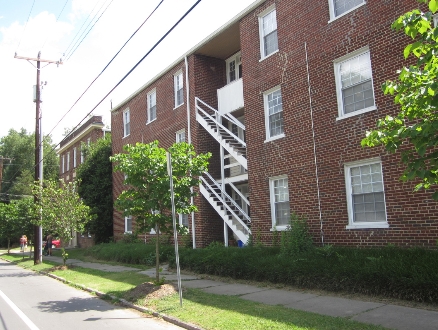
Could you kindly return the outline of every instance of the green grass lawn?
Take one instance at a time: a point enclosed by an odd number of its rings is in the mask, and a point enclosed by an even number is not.
[[[359,323],[343,318],[338,318],[299,311],[279,306],[266,305],[245,300],[235,296],[230,296],[209,294],[197,289],[186,289],[183,294],[183,308],[180,307],[178,293],[164,298],[144,300],[140,299],[137,303],[164,314],[176,317],[182,320],[199,326],[205,329],[222,329],[226,330],[239,329],[295,329],[299,330],[310,329],[318,330],[331,329],[383,329],[385,328]],[[142,283],[153,280],[145,275],[134,272],[126,272],[116,273],[78,267],[69,269],[51,271],[52,273],[76,284],[95,289],[99,291],[113,295],[119,298],[124,297],[125,293]],[[2,258],[15,262],[19,266],[33,270],[50,271],[55,264],[46,261],[38,265],[33,265],[33,260],[29,258],[23,259],[21,255],[3,255]]]

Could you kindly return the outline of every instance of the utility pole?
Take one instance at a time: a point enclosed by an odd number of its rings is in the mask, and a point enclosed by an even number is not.
[[[15,55],[14,58],[20,59],[24,59],[28,61],[37,61],[37,75],[35,99],[36,107],[36,114],[35,137],[35,181],[39,181],[42,186],[42,177],[40,169],[42,168],[41,160],[42,140],[40,138],[40,134],[42,138],[42,133],[40,130],[41,113],[40,108],[41,99],[40,88],[40,63],[43,62],[49,63],[62,64],[62,60],[56,61],[49,60],[45,60],[40,58],[41,52],[39,52],[37,58],[24,57]],[[42,230],[40,226],[34,226],[34,265],[39,264],[42,260]],[[38,202],[38,198],[35,196],[34,198],[35,202]]]

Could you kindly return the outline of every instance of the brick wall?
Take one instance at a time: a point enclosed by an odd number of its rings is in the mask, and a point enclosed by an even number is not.
[[[359,145],[366,131],[374,127],[377,119],[398,111],[391,97],[384,96],[380,87],[384,81],[395,77],[396,70],[404,65],[402,50],[409,41],[400,34],[390,30],[390,24],[400,15],[417,4],[412,1],[370,1],[354,11],[329,23],[328,1],[321,1],[318,6],[309,6],[305,1],[268,1],[243,19],[241,25],[242,59],[244,70],[245,116],[247,131],[249,184],[252,204],[251,212],[253,233],[259,230],[266,244],[272,243],[268,177],[284,174],[288,175],[291,210],[307,217],[316,242],[321,242],[319,213],[317,191],[306,64],[305,42],[307,45],[318,170],[324,238],[325,243],[358,246],[394,244],[402,246],[410,245],[435,246],[438,233],[437,203],[433,202],[429,193],[412,193],[413,183],[401,183],[399,179],[402,172],[398,155],[388,155],[382,148],[364,149]],[[378,156],[382,160],[387,216],[390,229],[371,229],[347,230],[348,219],[344,173],[344,163]],[[334,60],[364,46],[369,46],[371,57],[375,98],[377,110],[340,120],[336,120],[338,116],[334,67]],[[263,92],[277,85],[281,85],[285,128],[285,138],[264,143],[265,135],[263,101]],[[274,2],[277,12],[279,52],[260,62],[257,15]]]
[[[269,246],[272,242],[272,227],[269,185],[269,178],[280,175],[288,175],[289,195],[291,211],[306,216],[316,243],[358,246],[381,246],[389,243],[401,246],[417,245],[431,247],[435,245],[438,237],[438,206],[427,192],[412,193],[413,183],[401,183],[399,178],[403,170],[398,155],[387,154],[383,148],[361,148],[360,143],[367,130],[374,128],[377,119],[398,111],[391,97],[383,95],[380,87],[385,80],[396,78],[396,70],[404,65],[402,50],[409,40],[400,33],[392,32],[389,25],[399,16],[417,5],[413,0],[386,1],[380,0],[372,1],[330,22],[328,0],[321,0],[311,7],[307,1],[268,0],[240,20],[240,29],[248,168],[248,181],[251,204],[252,232]],[[187,130],[186,104],[174,110],[173,87],[173,74],[180,69],[185,70],[183,60],[122,106],[112,113],[113,153],[121,153],[123,144],[159,140],[161,146],[167,148],[175,141],[175,132],[183,128]],[[386,211],[389,229],[346,229],[348,221],[344,168],[344,163],[380,157],[385,187]],[[209,171],[215,178],[220,176],[219,144],[195,121],[195,96],[217,109],[217,89],[226,84],[225,60],[199,55],[190,55],[188,59],[190,87],[190,113],[192,141],[197,152],[211,151],[213,155],[210,161]],[[372,69],[376,110],[338,120],[338,109],[333,61],[365,46],[369,47]],[[203,197],[198,195],[194,200],[199,209],[195,216],[197,247],[204,247],[214,240],[223,240],[223,222]],[[285,137],[266,142],[263,92],[280,85],[282,91]],[[258,15],[275,3],[277,14],[279,51],[260,61],[259,27]],[[147,93],[154,87],[157,91],[157,120],[146,125]],[[131,113],[131,136],[123,138],[122,113],[129,106]],[[114,210],[114,236],[120,236],[124,230],[124,221],[120,213]],[[121,191],[123,178],[121,173],[113,173],[115,199]],[[308,72],[310,80],[311,102],[309,96]],[[184,95],[188,91],[184,77]],[[316,169],[319,181],[317,186]]]

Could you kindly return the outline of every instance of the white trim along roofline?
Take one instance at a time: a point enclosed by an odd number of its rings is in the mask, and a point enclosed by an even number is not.
[[[101,129],[106,132],[110,132],[110,130],[109,129],[105,129],[103,124],[101,123],[92,123],[83,131],[80,134],[76,136],[70,141],[63,146],[56,150],[57,154],[61,154],[64,151],[70,147],[79,140],[85,135],[92,131],[92,130],[96,128]]]
[[[147,87],[151,85],[159,78],[165,73],[172,69],[176,65],[190,55],[192,55],[196,50],[200,48],[225,30],[230,26],[238,21],[259,6],[267,0],[256,0],[250,5],[239,13],[229,21],[223,25],[199,43],[185,53],[160,72],[125,99],[112,109],[110,111],[111,113],[120,110],[120,108],[124,107],[127,103],[141,92]]]

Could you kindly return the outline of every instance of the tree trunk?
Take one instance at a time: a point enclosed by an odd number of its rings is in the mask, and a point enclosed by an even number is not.
[[[159,237],[160,233],[159,229],[160,229],[158,224],[154,227],[156,227],[156,282],[158,286],[159,280],[159,266],[160,268],[159,259],[159,247],[160,241]]]
[[[8,255],[10,252],[10,238],[8,238]]]

